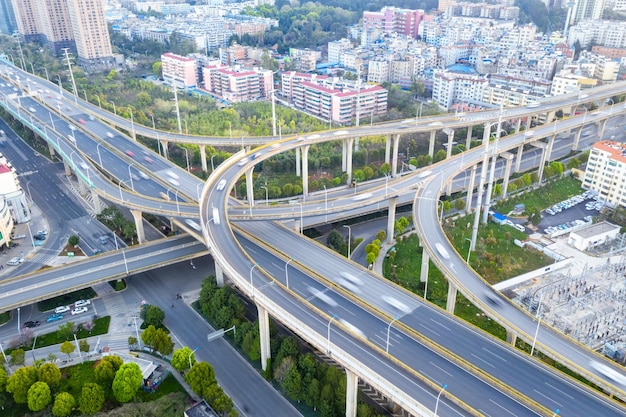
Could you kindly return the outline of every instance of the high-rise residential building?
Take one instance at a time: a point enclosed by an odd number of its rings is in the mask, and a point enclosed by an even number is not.
[[[606,0],[575,0],[574,5],[571,12],[569,24],[575,24],[579,22],[587,20],[600,19],[602,15],[605,5]]]
[[[114,64],[111,44],[104,12],[104,2],[100,0],[11,0],[15,15],[18,31],[25,41],[43,41],[52,52],[59,54],[65,48],[75,49],[78,56],[79,64],[90,69],[108,68]]]
[[[17,25],[14,12],[13,7],[11,0],[0,0],[0,32],[6,34],[12,35],[17,29]]]
[[[184,89],[191,88],[195,88],[197,84],[197,68],[195,59],[185,57],[171,53],[166,53],[161,56],[163,78],[166,83],[175,87]]]
[[[381,30],[386,34],[396,33],[417,38],[419,25],[424,16],[424,10],[418,10],[400,9],[392,7],[384,7],[378,12],[370,12],[366,11],[363,13],[364,31],[371,28]]]
[[[626,206],[626,145],[608,140],[595,143],[590,152],[582,185],[584,188],[594,190],[598,192],[598,200],[603,201],[612,206]]]

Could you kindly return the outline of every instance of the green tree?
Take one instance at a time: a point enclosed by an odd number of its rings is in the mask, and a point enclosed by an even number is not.
[[[110,361],[101,360],[95,368],[94,371],[95,380],[104,386],[110,386],[110,385],[115,377],[116,370],[114,364]]]
[[[192,368],[185,374],[185,379],[193,391],[200,396],[205,396],[205,390],[210,386],[216,384],[215,373],[213,367],[209,364],[205,362],[198,362],[192,366]]]
[[[364,179],[367,180],[371,179],[374,175],[374,171],[371,167],[367,166],[363,168]]]
[[[138,344],[138,342],[137,338],[133,336],[129,336],[128,339],[129,348],[132,349]]]
[[[67,322],[58,326],[57,335],[60,337],[66,340],[70,340],[74,334],[75,324],[74,322]]]
[[[152,344],[152,348],[156,351],[160,352],[162,355],[166,356],[172,353],[174,344],[169,334],[159,327],[158,329],[156,329]]]
[[[158,328],[163,326],[163,321],[165,317],[165,313],[160,307],[153,305],[149,305],[141,309],[140,316],[144,321],[145,324],[149,326],[151,325]]]
[[[121,403],[125,403],[133,400],[142,383],[143,379],[141,370],[137,364],[132,362],[130,363],[126,363],[121,366],[115,375],[112,385],[113,396]]]
[[[455,200],[454,205],[454,206],[457,211],[461,211],[465,209],[465,207],[466,203],[464,199],[458,198],[460,199]]]
[[[432,159],[433,162],[438,162],[443,160],[446,159],[447,155],[446,151],[442,149],[440,149],[435,153],[433,158]]]
[[[424,167],[428,165],[432,162],[432,158],[428,155],[418,155],[417,159],[416,157],[417,163],[417,167],[419,168]]]
[[[158,62],[154,62],[152,66],[152,71],[156,77],[161,78],[162,78],[162,62],[160,61],[156,61]]]
[[[72,353],[73,353],[75,349],[75,345],[71,342],[70,341],[66,341],[61,344],[60,349],[61,352],[67,354],[69,358]]]
[[[391,171],[392,168],[390,164],[386,162],[382,164],[379,169],[381,173],[385,174],[383,175],[388,175]]]
[[[104,403],[105,397],[104,389],[95,383],[85,383],[82,388],[80,397],[79,402],[80,411],[84,414],[91,415],[95,414],[101,410]]]
[[[20,348],[21,349],[16,349],[11,352],[11,356],[10,363],[13,366],[23,365],[25,362],[25,354],[24,350]]]
[[[18,404],[23,404],[27,403],[27,397],[29,388],[37,381],[37,372],[34,367],[20,367],[8,378],[6,386],[6,391],[12,394],[14,401]]]
[[[38,412],[42,410],[49,405],[52,399],[50,388],[45,382],[39,381],[31,386],[28,391],[27,398],[28,408],[32,411]]]
[[[141,338],[144,344],[152,348],[153,348],[154,338],[156,333],[156,329],[152,324],[145,329],[143,331],[141,334]]]
[[[55,417],[66,417],[70,415],[74,408],[76,404],[75,398],[71,394],[67,392],[62,392],[57,394],[52,408],[52,412]]]
[[[192,367],[196,362],[194,352],[188,347],[184,347],[174,351],[172,356],[171,363],[174,368],[180,372],[187,371],[185,370],[190,369],[190,362]]]
[[[376,235],[376,239],[382,242],[386,240],[387,235],[385,230],[380,230]]]
[[[79,236],[75,235],[71,235],[68,239],[68,245],[72,247],[76,247],[79,244],[80,240]]]
[[[580,166],[581,164],[580,160],[576,158],[573,158],[569,160],[567,164],[567,169],[574,169]]]
[[[442,205],[444,213],[445,213],[449,212],[451,208],[451,204],[449,200],[444,200],[446,201],[443,201]]]
[[[79,342],[79,348],[80,352],[89,352],[90,346],[86,339],[81,339]]]
[[[62,376],[61,372],[55,363],[45,363],[37,369],[38,373],[38,377],[39,381],[45,382],[51,389],[55,389],[59,386]]]
[[[4,392],[7,384],[8,379],[8,375],[4,367],[0,367],[0,392]]]
[[[377,256],[372,252],[371,252],[366,255],[366,261],[368,265],[371,265],[375,263]]]

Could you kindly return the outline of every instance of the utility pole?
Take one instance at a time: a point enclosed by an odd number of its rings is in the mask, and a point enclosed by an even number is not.
[[[182,134],[182,130],[180,114],[178,101],[177,94],[177,89],[175,85],[173,86],[174,92],[175,107],[176,113],[178,126],[178,130],[179,134]]]
[[[75,103],[77,103],[77,97],[78,95],[74,76],[73,74],[72,67],[70,59],[70,55],[68,52],[68,48],[63,48],[64,53],[67,63],[71,81],[72,83],[73,92],[75,100]]]

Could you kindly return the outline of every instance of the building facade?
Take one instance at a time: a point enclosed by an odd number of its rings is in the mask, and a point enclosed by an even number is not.
[[[273,86],[273,76],[271,70],[262,70],[255,68],[251,70],[247,70],[219,65],[210,65],[203,68],[204,89],[212,94],[229,102],[233,103],[253,101],[270,97]]]
[[[161,56],[162,68],[162,74],[164,81],[168,84],[181,89],[195,88],[197,85],[197,69],[195,59],[185,57],[171,53],[166,53]]]
[[[395,33],[417,38],[419,25],[424,15],[424,10],[418,10],[400,9],[392,7],[385,7],[378,12],[370,12],[366,11],[363,13],[364,31],[371,29],[377,29],[388,35]]]
[[[598,194],[598,200],[604,202],[613,207],[621,206],[626,207],[626,145],[621,143],[607,140],[594,143],[589,156],[582,185],[586,189],[595,190]]]

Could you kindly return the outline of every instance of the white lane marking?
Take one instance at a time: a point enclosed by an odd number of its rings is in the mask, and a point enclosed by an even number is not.
[[[484,359],[479,357],[473,353],[471,355],[477,359],[478,360],[484,363],[493,368],[495,368],[495,366],[491,363],[488,361]]]
[[[443,328],[449,331],[451,331],[451,329],[443,324],[443,323],[437,321],[432,319],[429,320],[432,322],[433,322]]]
[[[425,325],[426,324],[420,323],[419,324],[420,326],[428,330],[434,334],[438,336],[440,336],[440,333],[439,333],[430,327]]]
[[[497,406],[501,409],[505,411],[510,415],[514,416],[518,416],[516,414],[505,408],[493,400],[491,398],[489,401],[493,404]]]
[[[442,368],[441,367],[434,363],[429,361],[430,364],[434,367],[438,369],[442,372],[449,376],[451,379],[453,376],[453,375]]]
[[[564,406],[560,403],[553,398],[544,394],[541,392],[535,389],[532,390],[548,400],[553,402],[560,407]]]
[[[575,398],[574,397],[563,391],[555,387],[548,383],[545,383],[545,385],[546,385],[563,395],[571,399]]]
[[[482,350],[499,359],[504,362],[507,362],[507,360],[500,356],[489,350],[484,347],[483,346]]]

